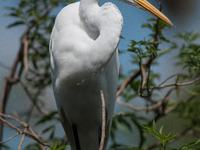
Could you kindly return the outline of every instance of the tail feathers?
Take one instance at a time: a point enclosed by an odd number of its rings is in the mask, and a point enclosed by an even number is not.
[[[68,139],[71,147],[71,150],[98,150],[98,148],[100,145],[101,141],[102,129],[102,125],[97,126],[96,131],[96,137],[95,134],[91,137],[89,133],[88,135],[88,132],[84,132],[88,129],[82,128],[76,124],[71,123],[71,122],[66,115],[63,109],[61,107],[60,112],[61,118],[61,122],[62,124]],[[106,113],[106,127],[105,133],[104,146],[103,150],[106,150],[107,142],[108,142],[110,129],[111,121],[109,120],[107,120],[107,110]],[[93,134],[94,132],[95,133],[95,129],[93,127],[94,131]],[[97,146],[96,144],[100,144]],[[88,138],[89,136],[90,138]],[[94,146],[95,144],[96,146]]]
[[[102,128],[102,126],[100,124],[98,128],[98,133],[99,145],[100,147],[101,140]]]
[[[74,124],[72,124],[73,134],[74,134],[74,138],[76,145],[76,150],[81,150],[81,148],[78,134],[77,126]]]
[[[71,148],[71,150],[76,150],[76,147],[75,140],[70,140],[74,138],[73,131],[72,127],[70,122],[65,114],[64,110],[62,109],[64,108],[60,108],[61,122],[66,134],[70,144]]]

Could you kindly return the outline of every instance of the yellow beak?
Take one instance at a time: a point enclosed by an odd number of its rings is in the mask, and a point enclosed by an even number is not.
[[[172,26],[174,26],[168,18],[161,12],[148,2],[149,1],[143,0],[133,0],[135,5],[140,8],[148,12],[162,20],[168,24]]]

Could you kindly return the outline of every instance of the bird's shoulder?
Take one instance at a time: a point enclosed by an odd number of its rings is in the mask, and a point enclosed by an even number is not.
[[[54,51],[59,51],[59,54],[62,50],[66,52],[70,50],[71,49],[76,50],[74,49],[79,49],[81,48],[80,45],[82,46],[85,44],[90,44],[87,42],[91,42],[91,40],[88,36],[85,30],[85,28],[80,18],[79,13],[79,6],[80,2],[75,2],[77,3],[70,4],[63,8],[59,13],[56,18],[54,27],[53,28],[51,36],[51,43],[56,46],[51,47],[49,48],[52,49]]]
[[[80,2],[75,2],[77,3],[70,4],[64,7],[58,14],[55,21],[55,27],[57,30],[61,30],[66,27],[73,25],[73,26],[75,25],[79,25],[80,23],[79,8],[79,6]]]

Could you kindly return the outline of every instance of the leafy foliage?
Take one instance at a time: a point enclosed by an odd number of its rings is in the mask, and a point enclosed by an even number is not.
[[[147,61],[152,62],[146,66],[146,73],[149,69],[148,78],[143,93],[146,89],[148,94],[148,87],[150,93],[143,97],[141,94],[138,94],[144,79],[144,75],[137,76],[132,82],[127,85],[126,89],[122,92],[121,99],[123,98],[126,103],[134,100],[140,97],[146,102],[146,106],[149,107],[153,106],[158,101],[164,100],[162,96],[161,98],[154,89],[150,90],[150,87],[155,87],[155,79],[160,77],[159,73],[150,71],[150,66],[158,64],[156,61],[160,56],[164,55],[172,50],[176,49],[180,49],[180,53],[177,57],[181,58],[179,64],[185,65],[184,68],[188,68],[191,75],[187,76],[181,75],[177,76],[177,81],[184,81],[185,78],[190,79],[196,74],[197,78],[199,75],[199,67],[198,69],[200,58],[198,57],[199,53],[199,43],[194,43],[199,37],[199,33],[191,34],[193,33],[181,34],[179,33],[177,37],[185,40],[182,47],[178,47],[178,45],[172,42],[163,35],[164,28],[168,28],[169,26],[161,21],[158,23],[156,19],[149,19],[148,22],[153,22],[153,24],[149,23],[142,24],[142,27],[150,29],[152,33],[149,40],[138,41],[131,40],[128,51],[132,53],[132,57],[133,59],[131,63],[134,65],[138,65],[141,71],[142,64],[144,66]],[[152,129],[151,126],[142,124],[143,129],[137,126],[143,122],[147,122],[147,124],[151,124],[152,120],[144,118],[133,111],[132,115],[128,117],[125,117],[126,113],[123,115],[115,116],[113,119],[113,125],[111,131],[111,135],[113,142],[111,149],[115,149],[119,148],[126,149],[132,148],[121,144],[117,143],[115,138],[115,133],[118,129],[123,130],[119,124],[124,125],[127,129],[131,130],[132,124],[136,125],[140,133],[140,144],[139,148],[142,148],[145,142],[145,136],[144,132],[149,132],[154,134],[152,136],[162,143],[164,150],[166,149],[166,144],[173,139],[176,141],[175,136],[171,136],[172,132],[166,135],[163,132],[163,125],[157,132],[156,126],[154,121]],[[198,100],[194,101],[194,100],[199,94],[199,82],[196,82],[195,89],[191,90],[184,88],[187,93],[191,95],[190,102],[184,102],[181,100],[175,102],[170,100],[165,104],[157,109],[154,109],[155,117],[156,121],[163,116],[166,116],[162,112],[171,107],[177,107],[174,112],[178,112],[188,120],[192,121],[192,126],[196,128],[195,131],[199,133],[199,128],[198,117],[196,117],[198,112],[197,110],[199,105]],[[159,45],[163,42],[167,42],[172,44],[171,48],[167,49],[159,49]],[[121,73],[120,78],[122,82],[128,78],[126,75],[122,74]],[[128,72],[133,74],[138,71],[135,69]],[[182,89],[177,88],[176,91],[179,93]],[[170,95],[171,91],[169,90],[166,96]],[[183,148],[189,147],[190,143]],[[161,91],[161,89],[156,89],[156,91]],[[176,94],[178,99],[180,94]],[[165,80],[162,84],[166,82]],[[148,112],[148,108],[146,111]],[[133,121],[126,121],[131,120]]]
[[[49,44],[50,34],[55,20],[55,16],[51,11],[55,8],[59,6],[65,6],[70,3],[75,2],[74,0],[37,0],[39,1],[31,0],[21,0],[17,7],[6,7],[4,8],[10,11],[7,15],[6,13],[5,16],[15,18],[15,21],[8,26],[8,28],[12,28],[20,26],[24,27],[25,32],[22,37],[21,42],[22,40],[21,48],[24,52],[21,53],[25,55],[20,56],[19,72],[15,73],[20,77],[23,76],[21,80],[25,80],[23,84],[25,90],[32,101],[33,105],[27,113],[27,117],[30,118],[32,114],[32,110],[36,105],[36,107],[42,115],[40,117],[42,118],[35,124],[38,126],[50,122],[54,119],[59,122],[57,112],[49,112],[47,113],[40,108],[45,105],[44,104],[41,97],[44,91],[51,83],[50,67],[49,52]],[[55,137],[55,124],[51,124],[42,130],[42,134],[46,133],[50,133],[49,138],[45,140],[51,143],[53,143],[59,140],[59,144],[55,144],[52,150],[57,149],[65,149],[60,144],[66,143],[65,138],[59,138]],[[41,149],[40,145],[38,143],[34,143],[29,145],[24,149]],[[24,43],[28,44],[27,48],[24,48]],[[3,145],[5,148],[7,147]]]
[[[200,145],[200,138],[198,141],[190,143],[187,145],[185,145],[178,149],[179,150],[191,150],[191,148],[195,146]],[[172,149],[175,150],[177,149]],[[197,148],[196,150],[198,150]]]
[[[63,150],[69,146],[70,145],[62,146],[58,147],[58,144],[56,142],[53,147],[53,148],[48,149],[51,150]]]
[[[163,126],[160,126],[162,127],[158,130],[160,131],[157,131],[155,121],[153,121],[153,127],[152,127],[148,125],[141,125],[144,129],[145,132],[153,133],[154,135],[151,136],[158,140],[163,144],[163,150],[166,150],[166,146],[167,142],[176,138],[176,136],[172,136],[171,134],[173,133],[171,132],[167,135],[166,136],[163,132]],[[174,150],[191,150],[190,148],[195,146],[199,144],[200,142],[200,138],[198,141],[190,143],[181,147],[178,149],[171,149]]]
[[[161,126],[161,129],[160,127],[159,132],[157,131],[155,121],[153,121],[153,128],[150,127],[152,126],[146,125],[141,125],[144,129],[145,132],[149,132],[155,134],[151,136],[153,137],[160,141],[160,143],[161,141],[163,145],[163,149],[166,150],[166,146],[167,142],[177,137],[175,136],[170,135],[173,133],[171,132],[167,135],[166,136],[163,132],[163,126]]]
[[[185,68],[187,67],[189,72],[192,74],[194,74],[200,72],[200,45],[197,41],[200,37],[200,32],[194,33],[190,32],[186,32],[184,33],[179,33],[175,35],[175,37],[180,39],[184,41],[184,43],[179,48],[178,44],[174,43],[173,44],[173,48],[180,49],[180,53],[178,57],[179,58],[182,60],[177,64],[185,65],[182,67]]]
[[[169,27],[171,26],[166,23],[162,21],[155,18],[151,18],[146,21],[150,23],[145,23],[140,27],[145,28],[147,28],[151,30],[153,32],[149,35],[151,39],[154,39],[155,38],[155,34],[153,34],[157,32],[157,34],[159,38],[159,40],[163,41],[161,42],[165,42],[169,43],[171,41],[165,37],[164,38],[163,32],[165,29],[166,28],[171,28]],[[157,24],[155,23],[158,22]]]
[[[182,75],[176,80],[178,81],[186,79],[190,80],[194,77],[199,77],[200,73],[200,45],[197,41],[200,37],[200,33],[184,32],[186,33],[178,33],[175,37],[183,40],[183,44],[180,46],[176,43],[172,42],[164,36],[163,31],[170,26],[155,18],[147,19],[147,23],[143,24],[141,28],[147,28],[151,30],[151,33],[148,39],[137,41],[131,40],[128,51],[132,56],[132,65],[137,65],[138,69],[130,70],[128,74],[134,75],[135,72],[139,72],[127,85],[121,94],[121,99],[125,102],[131,104],[132,101],[139,99],[144,103],[145,107],[139,108],[144,111],[145,115],[135,112],[139,110],[130,109],[126,112],[120,113],[114,116],[111,131],[111,137],[112,141],[110,150],[142,150],[145,144],[146,140],[145,132],[150,132],[154,138],[161,142],[164,150],[166,149],[167,143],[176,138],[170,134],[165,135],[163,131],[163,125],[158,131],[156,127],[156,122],[167,114],[167,108],[171,109],[175,107],[174,113],[178,113],[188,121],[189,120],[192,128],[196,133],[200,133],[199,124],[200,126],[199,109],[199,97],[200,89],[199,82],[197,82],[193,90],[184,89],[191,95],[190,99],[186,102],[177,96],[176,101],[171,101],[170,95],[173,90],[176,90],[178,94],[182,89],[175,85],[175,87],[167,91],[166,95],[160,95],[161,88],[160,88],[155,84],[155,80],[160,78],[160,73],[151,70],[151,67],[157,64],[157,59],[171,50],[178,49],[181,51],[178,57],[183,68],[188,69],[190,75]],[[28,43],[27,58],[28,62],[25,62],[21,57],[21,66],[18,73],[20,77],[25,74],[26,83],[30,91],[29,95],[33,100],[33,107],[37,106],[37,108],[44,105],[41,100],[41,96],[46,87],[47,87],[51,84],[50,73],[50,68],[48,48],[50,33],[52,29],[55,17],[51,12],[56,7],[74,2],[74,0],[42,0],[37,1],[33,0],[21,0],[18,7],[5,7],[11,12],[4,15],[16,18],[16,21],[9,25],[8,28],[23,26],[26,28],[27,38]],[[35,126],[41,126],[45,124],[49,124],[42,130],[42,134],[49,133],[48,138],[44,140],[54,145],[49,150],[64,150],[69,145],[64,137],[55,137],[56,127],[56,123],[60,121],[57,111],[53,111],[42,115],[35,124]],[[137,147],[130,146],[116,142],[116,132],[119,130],[125,132],[134,130],[132,129],[133,124],[139,132],[140,142]],[[173,150],[187,150],[200,144],[200,140],[197,141]],[[25,149],[36,149],[40,150],[41,146],[37,143],[33,143],[26,146]],[[120,73],[120,81],[123,82],[129,78],[126,73]],[[160,48],[163,42],[171,43],[171,48],[167,49]],[[28,64],[29,68],[28,73],[23,67]],[[4,145],[3,145],[6,150],[10,148]],[[154,127],[151,127],[152,120],[155,120],[152,125]],[[56,121],[52,125],[51,120]],[[154,117],[149,117],[149,113]]]
[[[155,42],[145,41],[141,41],[137,42],[133,40],[131,40],[131,43],[133,44],[131,44],[129,49],[127,50],[133,52],[137,54],[137,58],[139,58],[140,59],[149,57],[149,55],[153,55],[151,54],[157,55],[157,51],[159,51],[159,49],[155,48],[154,44],[155,45],[160,43],[156,41]],[[144,49],[142,48],[143,46],[144,48]]]

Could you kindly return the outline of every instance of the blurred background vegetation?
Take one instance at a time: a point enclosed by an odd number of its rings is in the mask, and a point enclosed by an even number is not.
[[[200,2],[197,0],[161,0],[153,1],[149,1],[159,8],[159,2],[162,2],[162,10],[172,21],[176,27],[171,27],[142,11],[114,1],[121,11],[124,18],[124,26],[122,34],[122,38],[119,46],[121,69],[118,88],[116,106],[108,149],[124,150],[129,149],[180,149],[178,148],[186,149],[192,146],[197,149],[200,148],[198,144],[200,136],[200,122],[199,111],[200,105],[199,96],[200,86],[199,82],[200,74],[200,31],[198,26],[200,13],[198,7]],[[0,1],[2,19],[1,21],[7,28],[1,26],[1,31],[0,40],[1,46],[0,51],[3,55],[0,56],[1,84],[1,119],[5,124],[0,123],[2,137],[1,141],[7,141],[0,146],[3,149],[50,149],[64,149],[64,145],[68,145],[65,135],[60,123],[53,96],[51,86],[49,57],[48,48],[50,35],[54,22],[55,17],[59,11],[67,4],[74,2],[73,0],[41,0],[37,1],[31,0],[20,0],[13,2]],[[6,18],[11,20],[2,22]],[[103,0],[101,4],[106,3]],[[135,17],[131,17],[134,13]],[[10,34],[9,38],[5,38]]]

